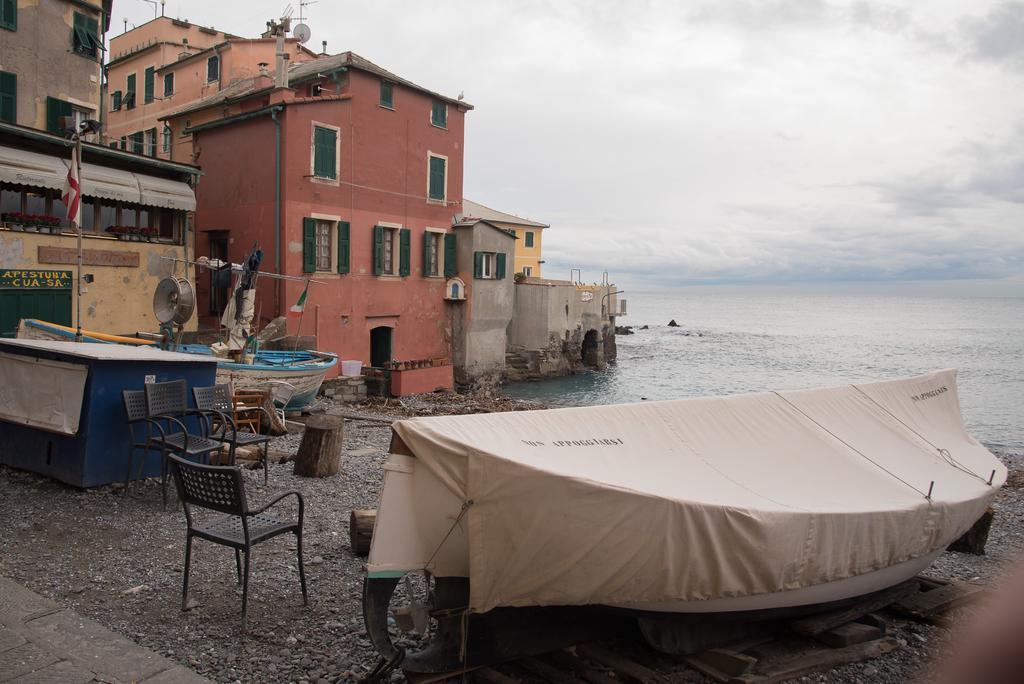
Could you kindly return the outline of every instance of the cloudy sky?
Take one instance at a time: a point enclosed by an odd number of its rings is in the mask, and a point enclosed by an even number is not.
[[[1024,2],[945,0],[880,2],[825,0],[502,0],[376,0],[372,3],[321,0],[306,9],[314,49],[325,39],[331,53],[350,49],[426,87],[465,98],[477,107],[467,119],[465,192],[472,200],[552,224],[545,236],[545,276],[567,278],[570,267],[581,267],[588,281],[608,270],[616,282],[631,287],[767,284],[815,288],[838,283],[885,289],[934,283],[946,292],[1024,294]],[[167,0],[167,14],[242,35],[257,35],[286,2]],[[117,0],[112,34],[153,17],[153,6],[145,0]]]

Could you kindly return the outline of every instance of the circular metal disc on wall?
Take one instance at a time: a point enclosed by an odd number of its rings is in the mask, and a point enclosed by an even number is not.
[[[159,323],[168,323],[183,324],[190,318],[194,310],[195,304],[194,290],[189,280],[173,277],[161,279],[154,294],[153,307],[154,313]]]

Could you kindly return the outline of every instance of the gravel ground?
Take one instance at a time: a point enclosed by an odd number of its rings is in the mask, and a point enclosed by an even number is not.
[[[299,490],[306,499],[305,558],[311,605],[302,605],[292,537],[281,537],[256,547],[253,553],[247,637],[239,635],[240,591],[235,582],[234,557],[229,549],[198,541],[194,544],[190,596],[198,604],[187,613],[179,610],[185,522],[179,506],[161,510],[159,482],[136,484],[126,498],[117,486],[81,491],[29,473],[0,466],[0,575],[1,573],[218,682],[353,682],[374,666],[377,657],[364,632],[361,611],[361,588],[364,560],[349,553],[348,516],[352,508],[375,508],[382,479],[381,467],[390,439],[389,425],[380,418],[536,408],[536,404],[498,397],[441,393],[397,400],[373,399],[360,406],[329,405],[329,411],[379,420],[346,420],[343,465],[338,476],[320,480],[292,476],[290,464],[271,463],[269,487],[263,486],[261,469],[244,471],[250,502],[258,503],[286,490]],[[986,557],[945,553],[928,572],[934,576],[989,583],[1024,550],[1024,455],[1001,454],[1015,476],[999,495]],[[815,682],[904,682],[912,679],[937,655],[947,651],[950,630],[912,624],[897,627],[895,633],[904,646],[882,658],[802,679]],[[301,435],[289,435],[273,440],[271,450],[294,454]],[[673,680],[702,681],[696,673],[679,671]]]

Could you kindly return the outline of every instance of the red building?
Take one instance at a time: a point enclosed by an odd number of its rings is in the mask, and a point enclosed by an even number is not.
[[[388,361],[452,357],[451,307],[460,305],[445,300],[446,275],[456,275],[453,215],[462,210],[464,118],[471,105],[422,88],[350,52],[295,65],[288,72],[288,87],[275,87],[270,74],[248,78],[165,117],[177,136],[191,136],[194,161],[204,172],[197,189],[196,253],[239,262],[257,241],[264,254],[263,268],[324,282],[310,285],[301,334],[317,334],[319,348],[378,367]],[[261,323],[284,314],[299,300],[305,284],[264,279],[258,286],[257,310]],[[214,317],[222,309],[227,291],[212,286],[210,275],[200,274],[197,288],[201,313]],[[289,316],[289,334],[297,334],[299,317]]]

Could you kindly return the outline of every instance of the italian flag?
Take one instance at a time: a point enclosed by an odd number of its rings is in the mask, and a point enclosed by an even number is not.
[[[307,281],[306,287],[301,294],[296,304],[291,307],[289,311],[290,314],[301,315],[304,311],[308,290],[309,284]]]

